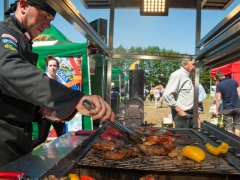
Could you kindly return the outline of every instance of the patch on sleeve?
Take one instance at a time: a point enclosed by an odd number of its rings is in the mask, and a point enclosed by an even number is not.
[[[2,34],[2,37],[4,37],[8,38],[12,40],[16,43],[17,43],[16,37],[15,39],[12,35],[8,34]]]
[[[14,46],[16,48],[18,48],[18,45],[12,40],[8,38],[2,38],[2,43],[10,44]]]
[[[7,49],[14,50],[12,51],[17,51],[17,50],[13,45],[9,44],[5,44],[4,47]]]

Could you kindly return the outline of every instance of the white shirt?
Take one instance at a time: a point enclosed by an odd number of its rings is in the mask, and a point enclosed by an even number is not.
[[[158,89],[154,89],[154,96],[155,98],[159,98],[160,96],[160,90]]]
[[[187,71],[182,67],[180,69],[172,73],[170,77],[167,85],[165,89],[163,97],[165,101],[166,104],[171,107],[179,106],[181,109],[185,111],[193,108],[194,100],[194,87],[191,79],[190,78],[190,73]]]
[[[61,79],[59,78],[57,74],[56,75],[56,79],[54,80],[56,80],[60,83],[62,83]],[[52,78],[50,74],[47,72],[46,75],[47,73],[48,77],[49,77],[53,79],[55,78]]]

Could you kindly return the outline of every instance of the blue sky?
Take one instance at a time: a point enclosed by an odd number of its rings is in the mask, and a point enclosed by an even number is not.
[[[160,48],[171,49],[178,52],[192,55],[195,53],[196,15],[196,10],[183,10],[169,9],[169,16],[140,16],[140,10],[134,9],[123,9],[125,10],[116,9],[115,12],[114,35],[113,42],[114,40],[114,48],[116,48],[120,45],[128,49],[132,46],[145,48],[149,46],[157,46]],[[227,15],[240,3],[240,0],[235,0],[225,11],[219,10],[214,11],[204,10],[202,11],[201,38],[205,35]],[[58,13],[52,23],[52,24],[56,26],[59,30],[73,42],[86,42],[86,38],[63,18]],[[109,20],[109,9],[98,10],[94,9],[95,10],[86,9],[79,0],[72,0],[72,3],[76,6],[79,11],[85,18],[89,22],[93,21],[100,18]],[[1,4],[0,11],[0,20],[3,20],[3,7]],[[10,4],[15,0],[9,0]],[[3,5],[3,0],[1,0],[1,1]]]

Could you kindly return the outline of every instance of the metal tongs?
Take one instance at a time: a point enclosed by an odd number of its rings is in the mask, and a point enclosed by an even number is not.
[[[143,141],[139,135],[135,132],[131,130],[122,124],[117,120],[115,120],[112,122],[109,120],[105,121],[107,124],[111,126],[117,130],[124,136],[132,140],[137,144],[143,144]],[[94,106],[89,100],[85,99],[82,104],[83,104],[83,106],[89,110],[94,109]]]

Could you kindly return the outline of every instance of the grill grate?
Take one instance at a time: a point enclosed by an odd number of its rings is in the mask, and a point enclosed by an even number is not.
[[[193,172],[210,173],[239,174],[239,171],[235,168],[229,165],[223,158],[211,155],[206,153],[206,159],[200,164],[191,160],[186,159],[184,160],[171,159],[165,156],[143,156],[143,158],[136,158],[132,157],[118,161],[106,160],[102,157],[101,152],[93,149],[92,148],[78,164],[81,166],[89,166],[107,168],[129,169],[140,170],[162,171],[166,171],[168,172],[172,171],[185,172]],[[183,148],[178,146],[180,151]]]
[[[201,139],[197,133],[190,129],[174,129],[170,130],[181,134],[181,138],[176,138],[173,144],[177,145],[179,152],[184,147],[188,145],[194,145],[199,147],[206,152],[206,158],[201,164],[189,159],[178,160],[177,158],[172,159],[166,156],[143,156],[142,158],[132,157],[123,159],[118,161],[108,160],[102,158],[101,151],[96,150],[92,148],[82,157],[78,163],[80,168],[90,168],[95,169],[99,167],[103,169],[111,169],[126,170],[145,171],[149,171],[158,173],[165,172],[173,172],[180,173],[185,172],[205,174],[220,174],[239,175],[240,171],[235,167],[228,163],[225,156],[216,156],[210,155],[207,151],[205,147],[205,142]],[[240,160],[233,155],[228,153],[231,159],[233,159],[236,163],[240,164]],[[88,145],[92,145],[94,143],[90,141]],[[100,136],[97,133],[96,136]]]

